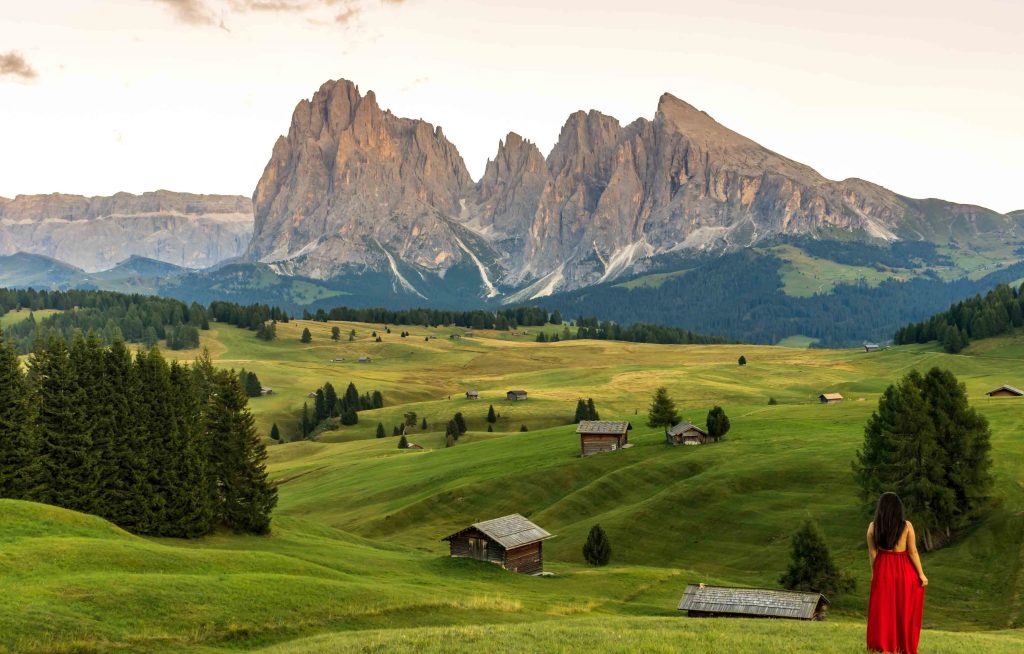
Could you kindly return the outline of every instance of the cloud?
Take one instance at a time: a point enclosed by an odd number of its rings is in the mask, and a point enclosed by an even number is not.
[[[26,60],[21,53],[15,51],[11,51],[6,53],[0,54],[0,77],[7,76],[12,76],[27,81],[33,80],[38,77],[38,73]]]
[[[154,0],[170,8],[178,20],[187,24],[196,25],[211,25],[216,26],[218,23],[216,15],[207,3],[203,0]]]
[[[291,14],[304,16],[313,23],[324,25],[332,24],[348,26],[354,23],[370,5],[393,6],[404,4],[407,0],[152,0],[166,6],[180,22],[201,27],[214,26],[229,31],[226,25],[226,16],[236,16],[251,13],[268,13]]]

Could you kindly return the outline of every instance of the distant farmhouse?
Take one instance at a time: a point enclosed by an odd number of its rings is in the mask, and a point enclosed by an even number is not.
[[[274,392],[272,388],[265,387],[261,387],[260,391],[260,395],[263,396],[270,395]]]
[[[827,613],[828,601],[821,593],[751,588],[737,588],[689,584],[686,589],[677,610],[687,610],[689,617],[749,617],[782,618],[805,620],[824,620]]]
[[[838,393],[825,393],[820,395],[819,396],[819,402],[823,404],[829,404],[841,402],[844,399],[842,395]]]
[[[707,431],[689,422],[682,422],[666,430],[666,443],[673,445],[699,445],[709,443],[716,442],[720,439],[710,436]]]
[[[527,391],[523,390],[511,390],[506,393],[507,400],[512,401],[522,401],[527,399]]]
[[[1004,385],[989,391],[985,394],[991,397],[1017,397],[1024,396],[1024,391],[1008,385]]]
[[[543,573],[542,542],[553,536],[518,513],[486,521],[475,523],[442,539],[450,542],[450,556],[470,558],[494,563],[510,571],[532,575]]]
[[[592,421],[584,420],[579,423],[576,431],[580,436],[581,456],[585,457],[593,454],[621,449],[628,445],[628,432],[633,428],[628,421]]]
[[[371,357],[367,356],[362,356],[358,358],[358,362],[361,363],[369,363],[372,361]]]
[[[473,400],[479,400],[479,395],[478,391],[472,390],[467,390],[465,394],[466,399]]]
[[[344,362],[345,360],[346,359],[342,357],[340,358],[334,358],[332,361],[332,362],[337,363]]]
[[[863,346],[866,353],[876,352],[882,349],[881,346],[875,343],[865,343]]]

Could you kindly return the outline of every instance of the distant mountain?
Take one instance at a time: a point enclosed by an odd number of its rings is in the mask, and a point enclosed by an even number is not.
[[[457,150],[440,129],[420,120],[402,119],[380,108],[372,91],[363,96],[351,81],[330,81],[296,107],[287,136],[279,138],[254,195],[255,229],[246,259],[271,265],[275,271],[324,280],[382,275],[390,279],[390,295],[435,300],[428,291],[455,269],[476,271],[468,292],[475,297],[522,301],[618,279],[642,269],[653,256],[682,251],[728,252],[786,234],[881,242],[905,239],[964,245],[979,239],[1020,240],[1024,218],[934,199],[914,200],[862,180],[829,181],[807,165],[787,159],[724,127],[702,111],[667,93],[660,98],[653,120],[640,118],[627,125],[596,111],[574,113],[568,118],[552,151],[545,158],[534,144],[513,133],[504,138],[480,181],[474,184]]]
[[[245,252],[251,236],[253,219],[250,199],[239,196],[203,195],[157,191],[138,195],[121,193],[108,197],[87,197],[61,194],[43,195],[20,195],[12,200],[0,200],[0,254],[24,252],[52,257],[90,272],[105,270],[132,256],[141,256],[183,267],[204,268]]]
[[[64,289],[81,286],[86,283],[87,274],[81,269],[45,256],[19,252],[11,255],[0,255],[0,287],[16,288],[23,287],[33,287],[39,289]]]

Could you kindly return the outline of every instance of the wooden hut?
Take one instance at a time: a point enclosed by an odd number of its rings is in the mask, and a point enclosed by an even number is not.
[[[666,430],[666,443],[673,445],[699,445],[718,441],[718,438],[710,436],[707,431],[689,422],[682,422]]]
[[[527,391],[523,390],[511,390],[507,392],[507,400],[512,401],[522,401],[527,399]]]
[[[702,584],[690,584],[686,588],[677,610],[687,610],[689,617],[751,617],[780,618],[806,620],[824,620],[827,613],[828,601],[821,593],[770,589],[709,586]]]
[[[273,394],[273,392],[274,392],[272,388],[265,387],[261,387],[260,391],[260,395],[264,396]]]
[[[358,358],[358,362],[361,363],[369,363],[372,361],[371,357],[367,356],[362,356]]]
[[[863,346],[866,353],[876,352],[882,349],[879,344],[873,343],[865,343]]]
[[[470,558],[491,562],[511,571],[525,574],[536,575],[543,572],[542,542],[553,535],[518,514],[513,514],[487,521],[475,523],[442,539],[450,542],[450,556]]]
[[[819,402],[823,404],[829,404],[841,402],[844,399],[842,395],[838,393],[825,393],[820,395],[819,396]]]
[[[986,395],[990,397],[1017,397],[1024,396],[1024,391],[1008,385],[1003,385],[987,392]]]
[[[471,400],[479,400],[479,395],[478,391],[472,390],[468,390],[465,394],[466,399]]]
[[[600,452],[613,451],[625,447],[628,443],[628,433],[632,428],[630,423],[626,421],[592,421],[584,420],[579,423],[576,431],[580,436],[581,456],[585,457]]]

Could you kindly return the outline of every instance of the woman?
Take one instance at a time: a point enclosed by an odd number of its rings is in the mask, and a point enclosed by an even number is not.
[[[916,546],[916,536],[913,525],[904,518],[904,509],[900,498],[895,493],[887,492],[880,496],[874,518],[867,529],[867,544],[872,567],[872,575],[867,628],[867,649],[873,651],[900,654],[917,654],[922,618],[925,588],[928,584]]]

